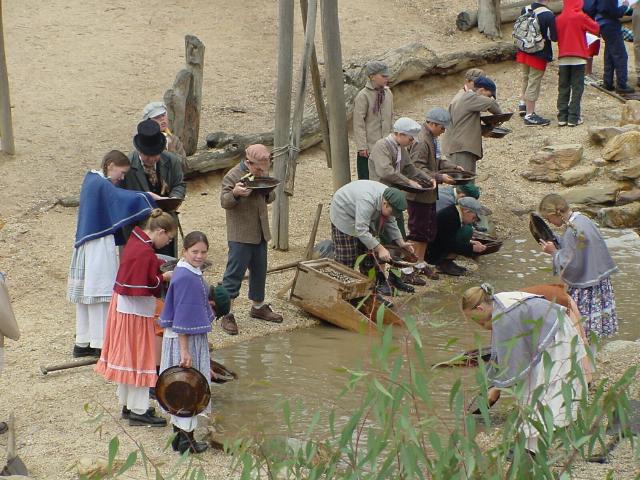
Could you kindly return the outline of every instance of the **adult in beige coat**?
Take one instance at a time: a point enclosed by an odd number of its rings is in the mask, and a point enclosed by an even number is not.
[[[496,91],[495,83],[487,77],[480,77],[474,81],[473,90],[465,92],[452,102],[448,109],[452,120],[448,135],[448,141],[449,159],[455,164],[472,173],[476,173],[476,162],[483,157],[482,136],[480,117],[481,112],[488,111],[495,114],[502,113],[499,105],[495,99]]]
[[[357,151],[357,169],[358,179],[369,179],[368,158],[376,142],[392,132],[393,120],[393,94],[387,86],[388,80],[388,69],[385,63],[377,61],[371,61],[365,66],[368,79],[366,86],[356,95],[353,116],[353,130]]]
[[[20,336],[20,332],[12,309],[8,291],[6,286],[4,274],[0,271],[0,372],[2,372],[4,365],[4,340],[5,336],[13,340],[18,340]],[[7,424],[4,422],[0,422],[0,434],[6,432],[8,428]]]
[[[229,251],[227,264],[222,283],[232,301],[238,297],[244,275],[249,270],[249,287],[248,296],[252,303],[250,317],[277,323],[282,322],[282,316],[274,312],[268,304],[264,303],[267,265],[267,243],[271,238],[268,216],[267,205],[275,200],[274,190],[267,194],[246,188],[243,180],[252,176],[263,176],[268,174],[270,163],[270,152],[263,144],[250,145],[246,150],[245,159],[227,173],[223,179],[220,199],[221,205],[226,211],[227,238]],[[221,319],[221,326],[226,333],[233,335],[239,333],[234,314],[230,312]]]

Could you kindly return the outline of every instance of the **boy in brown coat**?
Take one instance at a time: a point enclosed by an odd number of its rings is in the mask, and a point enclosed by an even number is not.
[[[358,179],[369,179],[368,158],[376,142],[390,133],[393,125],[393,94],[387,86],[388,78],[388,68],[383,62],[373,61],[366,64],[366,72],[368,79],[365,87],[356,95],[353,116],[353,132],[357,150],[357,169]]]
[[[250,313],[251,317],[281,324],[283,317],[272,310],[269,304],[264,303],[267,265],[267,243],[271,238],[268,218],[267,205],[275,200],[275,192],[273,191],[266,195],[257,190],[247,189],[242,180],[252,175],[257,177],[268,174],[270,161],[270,152],[263,144],[250,145],[246,150],[246,158],[226,174],[222,182],[221,205],[226,211],[227,239],[229,248],[227,264],[222,283],[232,300],[238,297],[242,280],[247,270],[249,270],[249,289],[248,296],[252,303]],[[239,332],[233,312],[222,317],[221,326],[226,333],[234,335]]]

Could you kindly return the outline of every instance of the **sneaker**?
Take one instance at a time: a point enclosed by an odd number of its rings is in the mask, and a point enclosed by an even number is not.
[[[578,122],[568,122],[567,126],[568,125],[570,127],[575,127],[584,123],[584,120],[581,118],[580,118],[576,121]]]
[[[538,115],[535,112],[531,114],[524,117],[524,122],[525,126],[546,126],[550,124],[550,120],[542,117]]]
[[[84,346],[74,345],[73,352],[72,354],[74,358],[89,357],[95,357],[99,358],[101,354],[101,349],[96,349],[89,346]]]
[[[283,319],[282,315],[278,314],[274,312],[269,304],[265,304],[258,308],[252,307],[250,311],[250,317],[259,319],[275,323],[282,323]]]
[[[403,273],[402,272],[401,279],[404,283],[410,284],[408,285],[422,286],[426,285],[426,281],[420,277],[417,273],[418,272],[413,272],[409,274]]]
[[[233,335],[238,335],[238,328],[233,312],[223,316],[220,323],[221,327],[226,334]]]
[[[155,411],[151,411],[149,408],[144,414],[140,415],[135,413],[131,411],[129,413],[129,426],[141,426],[162,427],[166,426],[167,422],[165,418],[161,417],[155,415]]]
[[[565,120],[558,120],[558,126],[561,127],[567,126],[568,122]]]
[[[524,104],[519,104],[518,109],[518,110],[520,117],[524,117],[526,114],[526,105]]]
[[[617,86],[615,89],[616,93],[621,94],[631,94],[635,93],[635,89],[632,87],[628,85],[623,85],[625,86]]]

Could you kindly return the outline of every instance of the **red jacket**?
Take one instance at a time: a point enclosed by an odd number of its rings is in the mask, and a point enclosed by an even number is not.
[[[585,58],[589,58],[589,51],[586,40],[586,31],[595,35],[599,35],[599,25],[586,14],[582,10],[583,4],[583,0],[564,0],[563,11],[556,18],[559,58],[571,56]]]
[[[161,293],[162,278],[159,268],[163,262],[157,258],[151,241],[141,228],[135,227],[122,253],[115,283],[114,291],[119,294],[129,296],[154,296],[159,297]]]

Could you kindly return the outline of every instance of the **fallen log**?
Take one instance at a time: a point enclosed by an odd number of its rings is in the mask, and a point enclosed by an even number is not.
[[[532,2],[516,2],[518,3],[505,5],[500,8],[501,16],[500,14],[501,23],[510,23],[515,21],[520,15],[523,7],[530,4]],[[456,20],[456,25],[459,30],[466,31],[478,26],[478,10],[471,10],[469,11],[463,11],[458,14]],[[555,0],[549,3],[548,8],[555,13],[559,13],[562,9],[563,2]]]
[[[348,116],[352,115],[355,97],[359,90],[364,87],[366,81],[365,64],[374,58],[385,62],[389,68],[389,85],[392,87],[405,82],[417,80],[424,76],[443,75],[453,74],[475,66],[514,59],[516,50],[513,44],[506,42],[494,42],[473,50],[465,50],[439,55],[423,44],[413,43],[390,51],[380,56],[366,59],[346,65],[344,69],[344,86],[345,104]],[[188,158],[186,176],[191,177],[213,171],[232,167],[238,162],[247,146],[256,143],[262,143],[266,145],[273,145],[273,131],[241,135],[224,132],[217,132],[207,135],[207,146],[211,149],[202,151]],[[322,139],[319,120],[314,106],[310,106],[305,110],[299,147],[301,151],[318,144]]]

